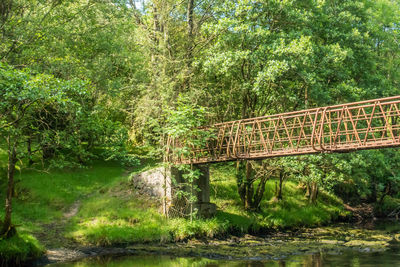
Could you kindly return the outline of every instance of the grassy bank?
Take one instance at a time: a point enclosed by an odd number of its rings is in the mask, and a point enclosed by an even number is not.
[[[211,219],[199,219],[192,222],[181,218],[165,219],[159,212],[159,200],[145,195],[135,189],[129,178],[130,172],[122,169],[118,164],[101,162],[87,168],[75,170],[58,170],[49,173],[31,170],[18,176],[14,206],[14,222],[18,227],[19,237],[32,247],[30,251],[38,254],[42,249],[35,237],[46,247],[74,246],[78,244],[93,245],[109,245],[127,243],[166,242],[182,240],[193,237],[202,238],[244,233],[258,233],[273,229],[292,228],[325,224],[344,214],[340,200],[329,194],[322,192],[316,205],[308,205],[302,189],[292,182],[285,182],[282,201],[272,201],[274,195],[275,181],[268,182],[260,213],[247,212],[242,209],[233,174],[234,168],[229,165],[214,165],[211,170],[211,201],[217,204],[218,210],[217,215]],[[5,249],[12,240],[0,240],[0,253],[10,253]]]
[[[337,219],[340,216],[346,216],[341,200],[335,196],[322,191],[319,194],[317,203],[313,205],[308,203],[308,199],[304,195],[304,190],[297,183],[290,181],[284,182],[283,191],[283,199],[278,201],[275,197],[276,180],[271,180],[267,181],[264,197],[261,203],[261,211],[257,213],[247,212],[243,210],[237,190],[236,182],[234,176],[235,169],[229,165],[222,165],[211,169],[211,188],[212,199],[217,205],[220,211],[218,217],[229,221],[230,225],[239,229],[243,229],[245,232],[250,231],[256,232],[265,229],[275,229],[296,228],[306,226],[317,226],[325,224]]]
[[[217,215],[211,219],[198,219],[191,223],[186,219],[176,218],[167,220],[159,213],[160,200],[149,197],[135,190],[127,176],[122,176],[93,193],[90,198],[85,199],[82,203],[80,210],[68,225],[67,236],[84,244],[109,245],[117,243],[146,242],[159,242],[178,241],[193,237],[199,238],[221,236],[229,234],[260,233],[273,229],[296,228],[306,226],[314,226],[326,224],[345,214],[340,199],[321,191],[317,205],[309,205],[302,189],[292,182],[285,183],[283,200],[277,202],[272,200],[274,198],[275,180],[268,181],[264,200],[261,204],[261,211],[257,213],[243,211],[238,194],[232,165],[220,165],[211,168],[211,201],[217,204],[218,210]]]
[[[34,259],[42,255],[44,251],[44,247],[40,244],[38,240],[31,235],[26,233],[18,233],[18,234],[6,240],[0,239],[0,266],[7,266],[7,264],[11,266],[31,259]]]
[[[27,170],[22,173],[16,173],[15,196],[13,202],[13,224],[17,226],[18,235],[10,239],[0,239],[0,254],[2,259],[6,259],[15,262],[22,261],[36,257],[44,252],[44,247],[65,245],[65,240],[59,238],[64,236],[64,227],[62,222],[71,205],[76,201],[88,196],[105,185],[111,183],[116,179],[122,179],[123,169],[116,164],[108,163],[98,163],[91,167],[74,170],[55,170],[48,172],[37,170]],[[4,203],[5,184],[4,179],[1,184],[0,193],[1,203]],[[0,221],[4,216],[3,210],[0,214]]]

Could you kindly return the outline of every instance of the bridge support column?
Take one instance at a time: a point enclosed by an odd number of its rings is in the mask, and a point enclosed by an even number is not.
[[[216,206],[214,203],[210,203],[210,181],[209,166],[206,164],[197,164],[192,167],[200,171],[199,179],[195,180],[194,185],[199,189],[195,193],[197,197],[196,203],[194,203],[193,208],[197,210],[197,216],[208,218],[214,216],[216,211]],[[179,210],[178,214],[179,213],[190,214],[190,204],[183,200],[173,197],[169,214],[174,215],[173,213]],[[171,170],[171,175],[175,178],[176,184],[173,188],[175,189],[171,190],[176,192],[177,189],[188,191],[190,190],[190,186],[188,185],[182,188],[178,185],[186,182],[183,177],[184,172],[181,171],[176,168],[172,167]]]
[[[169,168],[159,167],[133,175],[132,174],[131,179],[134,188],[142,194],[148,195],[159,199],[161,204],[160,211],[169,216],[187,216],[190,212],[190,206],[187,200],[176,197],[177,190],[183,190],[187,192],[191,191],[191,186],[187,184],[183,177],[183,172],[174,167]],[[216,211],[216,205],[210,202],[210,184],[209,165],[193,165],[193,167],[199,170],[201,175],[195,182],[196,187],[200,190],[195,192],[197,198],[197,202],[193,204],[193,208],[198,210],[197,215],[201,217],[212,217]]]

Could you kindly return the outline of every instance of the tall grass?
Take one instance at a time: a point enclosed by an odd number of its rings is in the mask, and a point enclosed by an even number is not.
[[[8,239],[0,239],[0,265],[10,266],[17,265],[22,262],[28,260],[33,259],[41,255],[44,251],[44,249],[34,237],[28,234],[20,233]]]
[[[121,179],[122,169],[119,165],[112,163],[98,163],[92,167],[83,169],[73,170],[54,170],[47,172],[36,170],[23,171],[16,174],[15,195],[13,203],[13,224],[17,226],[17,230],[18,234],[10,239],[0,239],[0,254],[1,258],[14,263],[36,257],[44,251],[43,247],[35,237],[39,235],[43,232],[50,232],[48,225],[59,220],[63,217],[63,213],[68,210],[74,201],[90,194],[117,179]],[[5,180],[0,182],[0,203],[4,203],[5,195]],[[0,213],[0,222],[4,217],[4,213]]]
[[[323,191],[320,192],[318,200],[315,205],[310,205],[304,195],[303,189],[298,187],[296,183],[292,181],[285,181],[283,189],[283,199],[278,201],[274,199],[277,180],[268,180],[265,189],[264,197],[261,203],[260,211],[256,213],[247,212],[242,209],[235,179],[235,170],[233,164],[223,164],[217,165],[211,169],[211,198],[224,213],[218,215],[222,218],[228,220],[232,227],[240,228],[246,231],[258,231],[264,229],[276,228],[277,229],[294,228],[306,226],[315,226],[329,223],[340,216],[346,216],[341,200],[334,196]]]
[[[184,240],[192,237],[205,238],[219,237],[229,234],[258,233],[273,229],[293,228],[326,224],[344,213],[341,201],[333,196],[324,192],[320,193],[319,200],[316,205],[309,205],[302,189],[298,187],[296,183],[289,181],[285,183],[283,194],[284,198],[280,201],[273,201],[275,193],[275,180],[268,181],[260,212],[247,212],[242,208],[234,176],[234,169],[231,164],[212,166],[211,173],[211,200],[218,205],[218,211],[215,217],[211,219],[198,219],[191,222],[181,218],[167,219],[161,216],[158,209],[160,206],[157,200],[148,198],[135,191],[132,185],[123,177],[116,183],[107,185],[107,189],[97,193],[83,203],[80,211],[71,223],[68,235],[85,244],[112,245],[117,243],[148,242],[164,242]]]
[[[220,164],[211,167],[211,201],[217,204],[218,212],[213,219],[198,219],[191,222],[182,218],[167,219],[160,214],[160,200],[143,195],[135,189],[129,180],[126,172],[118,164],[100,162],[91,167],[75,170],[54,170],[49,173],[31,170],[18,175],[17,196],[14,207],[14,223],[19,225],[18,230],[26,238],[28,234],[36,235],[46,230],[46,225],[63,219],[63,213],[67,211],[75,201],[80,200],[80,211],[67,222],[63,235],[83,244],[90,244],[107,246],[126,243],[165,242],[184,240],[193,237],[204,238],[219,237],[229,234],[255,233],[268,230],[326,224],[343,213],[341,201],[326,193],[322,192],[316,205],[309,205],[304,197],[304,192],[293,182],[287,181],[284,186],[282,201],[272,201],[275,193],[275,180],[268,181],[260,212],[247,212],[242,208],[234,176],[234,166],[230,164]],[[139,168],[146,168],[145,164]],[[0,195],[4,199],[3,191]]]

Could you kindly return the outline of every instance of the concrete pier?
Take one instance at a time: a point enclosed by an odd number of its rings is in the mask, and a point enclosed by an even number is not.
[[[160,199],[162,207],[159,208],[165,214],[172,217],[180,216],[184,217],[190,214],[191,209],[190,204],[184,197],[179,198],[176,193],[179,189],[188,192],[193,190],[191,185],[183,179],[184,172],[174,167],[168,168],[160,167],[131,176],[134,186],[145,193]],[[209,166],[205,164],[201,165],[194,165],[193,168],[199,169],[200,173],[199,178],[195,180],[193,188],[197,188],[194,192],[197,197],[196,203],[193,203],[193,210],[197,210],[197,216],[207,218],[212,217],[216,211],[216,205],[210,202],[210,181]]]

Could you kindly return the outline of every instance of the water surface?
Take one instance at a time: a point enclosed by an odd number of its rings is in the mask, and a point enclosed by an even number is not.
[[[260,254],[255,256],[253,254],[246,259],[234,259],[236,255],[229,256],[219,259],[212,259],[201,257],[187,257],[168,255],[160,255],[154,252],[148,255],[112,256],[88,258],[76,262],[68,263],[60,263],[48,265],[50,267],[112,267],[139,266],[150,267],[155,266],[172,267],[179,266],[208,267],[214,266],[219,267],[232,266],[236,267],[277,266],[286,266],[290,267],[305,266],[315,267],[324,266],[347,266],[351,267],[384,266],[400,266],[400,243],[394,239],[389,243],[389,247],[384,251],[375,251],[367,247],[363,248],[341,248],[336,251],[331,249],[327,252],[322,250],[310,252],[300,248],[296,251],[291,252],[290,255],[277,255],[276,258]],[[400,223],[391,221],[387,222],[378,222],[367,227],[379,230],[389,235],[394,235],[400,232]],[[265,246],[266,251],[271,244],[266,243],[257,245],[258,251]],[[290,241],[286,241],[288,246],[290,245]]]

